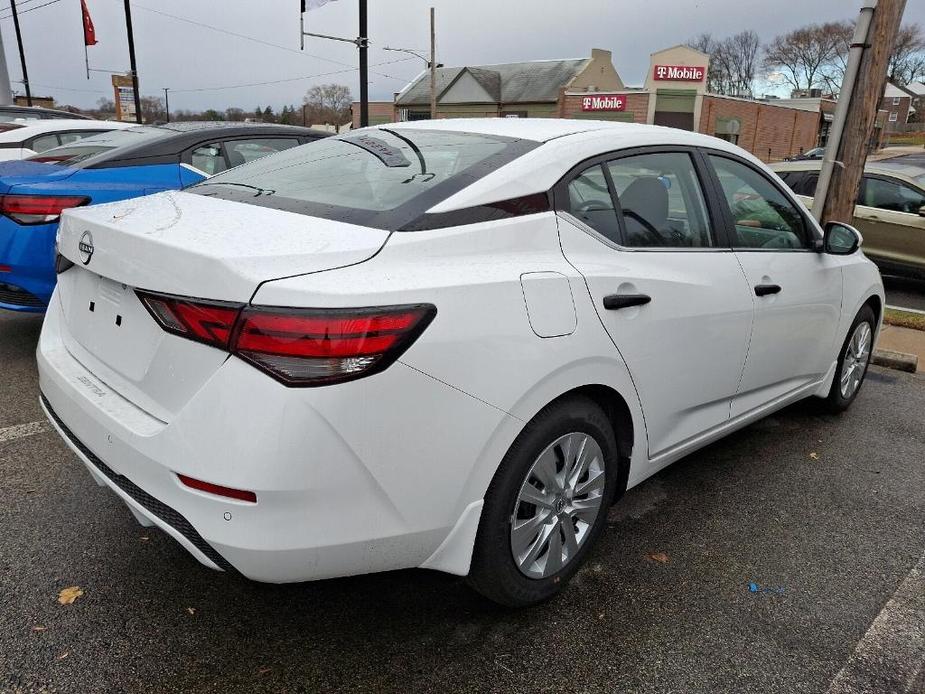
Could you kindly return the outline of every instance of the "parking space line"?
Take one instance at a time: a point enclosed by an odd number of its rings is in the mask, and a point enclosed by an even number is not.
[[[827,694],[849,694],[886,691],[909,694],[922,681],[920,677],[925,667],[925,555],[923,555],[875,619],[846,664],[833,680]]]
[[[29,423],[0,428],[0,443],[43,433],[51,430],[50,424],[46,421],[35,421]]]

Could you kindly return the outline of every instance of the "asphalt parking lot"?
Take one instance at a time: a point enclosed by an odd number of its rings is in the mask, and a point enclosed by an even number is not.
[[[97,487],[58,437],[41,422],[33,353],[41,322],[37,317],[0,314],[0,475],[0,692],[300,692],[333,691],[778,692],[925,691],[922,563],[925,536],[925,378],[874,368],[853,409],[839,417],[821,415],[807,405],[792,406],[674,465],[634,489],[610,513],[610,527],[588,565],[557,601],[515,613],[488,605],[456,578],[424,571],[408,571],[298,585],[258,585],[202,567],[165,534],[138,526],[114,495]],[[84,592],[72,605],[58,604],[58,592],[75,585]]]

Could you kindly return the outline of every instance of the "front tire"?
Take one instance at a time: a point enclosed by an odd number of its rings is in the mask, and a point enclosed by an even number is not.
[[[509,449],[488,489],[476,539],[468,582],[477,591],[494,602],[511,607],[521,607],[539,603],[553,597],[578,570],[606,523],[607,509],[616,487],[619,460],[614,432],[603,410],[586,397],[574,396],[554,403],[543,410],[527,425]]]
[[[828,395],[825,400],[827,409],[833,412],[841,412],[847,409],[858,395],[868,368],[873,348],[874,328],[877,320],[872,309],[865,305],[859,312],[852,323],[838,357],[835,375]]]

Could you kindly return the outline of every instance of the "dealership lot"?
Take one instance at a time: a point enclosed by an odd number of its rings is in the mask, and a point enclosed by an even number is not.
[[[417,570],[289,586],[259,585],[203,568],[163,533],[138,526],[114,495],[97,487],[63,443],[41,422],[33,355],[41,318],[0,314],[0,360],[4,365],[0,399],[0,618],[0,691],[183,691],[195,688],[226,691],[406,690],[690,691],[821,692],[839,675],[850,683],[873,682],[880,691],[903,691],[893,678],[914,673],[923,651],[899,647],[898,664],[849,664],[852,653],[891,647],[875,640],[890,637],[869,627],[897,593],[921,590],[921,582],[909,584],[925,548],[925,468],[922,464],[925,379],[873,368],[856,405],[841,417],[821,416],[805,405],[790,408],[672,466],[634,490],[610,512],[610,526],[590,562],[560,598],[538,608],[511,613],[489,605],[452,577]],[[85,592],[72,605],[57,604],[59,590],[76,584]]]

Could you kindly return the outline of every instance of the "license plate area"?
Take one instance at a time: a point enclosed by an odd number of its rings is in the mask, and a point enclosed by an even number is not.
[[[139,382],[148,370],[163,335],[142,305],[133,288],[79,267],[59,275],[67,323],[72,337],[98,360],[130,381]]]

